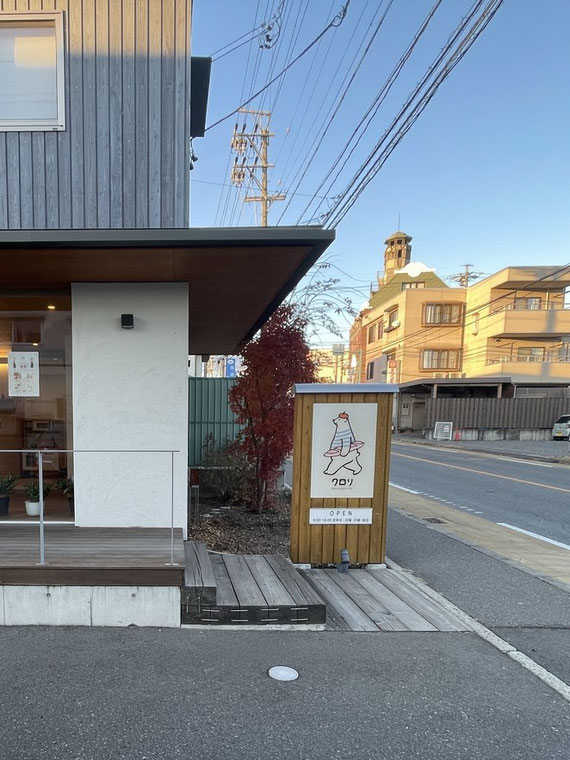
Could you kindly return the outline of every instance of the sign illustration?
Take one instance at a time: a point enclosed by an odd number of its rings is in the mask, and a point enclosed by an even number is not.
[[[357,441],[350,424],[349,414],[343,411],[338,416],[333,422],[336,429],[329,450],[325,452],[324,456],[329,458],[329,463],[324,473],[328,475],[334,475],[343,468],[354,475],[358,474],[362,471],[362,467],[359,461],[359,449],[364,445],[364,441]]]
[[[40,395],[39,382],[39,352],[9,352],[8,357],[8,378],[9,384],[8,395],[11,397],[37,397]]]
[[[313,409],[312,452],[311,463],[311,498],[369,498],[373,497],[374,483],[375,445],[377,408],[375,404],[350,403],[346,404],[328,403],[316,403]]]

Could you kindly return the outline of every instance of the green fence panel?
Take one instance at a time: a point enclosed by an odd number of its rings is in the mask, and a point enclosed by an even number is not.
[[[229,391],[235,383],[235,378],[207,378],[189,377],[189,445],[188,449],[189,467],[197,466],[201,464],[204,453],[204,445],[208,436],[212,437],[213,443],[216,448],[221,448],[229,441],[234,440],[241,427],[236,421],[234,414],[229,407],[228,396]]]

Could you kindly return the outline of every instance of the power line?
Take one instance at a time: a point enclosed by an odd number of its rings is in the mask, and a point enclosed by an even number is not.
[[[393,4],[394,0],[388,0],[387,4],[355,68],[350,76],[349,80],[336,105],[333,112],[320,136],[315,136],[309,150],[317,143],[301,174],[293,192],[296,192],[305,176],[334,120],[346,96],[372,45],[378,34],[389,11]],[[278,221],[281,221],[291,201],[289,201],[282,213]],[[298,175],[301,168],[301,166],[292,180],[294,181]]]
[[[453,70],[487,26],[502,4],[504,0],[489,0],[479,16],[465,34],[442,66],[438,69],[441,63],[483,4],[483,0],[477,0],[420,82],[414,89],[403,106],[373,150],[355,174],[333,207],[326,216],[326,227],[334,227],[341,221],[377,173],[432,99],[440,86]],[[389,136],[396,129],[386,146],[382,148]],[[403,118],[409,109],[411,109],[407,117]]]
[[[364,115],[351,134],[319,186],[315,192],[315,198],[336,167],[340,164],[353,139],[355,138],[365,121],[367,121],[347,156],[329,185],[327,192],[329,192],[339,176],[342,170],[351,157],[363,138],[382,104],[391,90],[392,87],[439,7],[444,0],[436,0],[404,52],[387,78]],[[300,223],[303,216],[310,207],[310,201],[299,215],[298,223]],[[322,204],[319,203],[311,216],[314,218]]]
[[[330,29],[340,26],[346,16],[351,0],[347,0],[346,4],[342,7],[340,11],[312,42],[300,53],[283,69],[264,86],[235,109],[207,127],[205,132],[213,128],[229,118],[246,106],[268,88],[272,84],[285,74],[285,72],[310,50]]]
[[[471,280],[475,280],[479,278],[485,274],[481,272],[473,272],[473,264],[463,264],[464,271],[453,275],[448,278],[450,281],[458,283],[460,287],[467,288]]]

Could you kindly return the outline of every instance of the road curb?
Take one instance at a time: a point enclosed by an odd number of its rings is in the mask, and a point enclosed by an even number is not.
[[[487,454],[500,457],[510,457],[523,460],[557,464],[570,465],[570,456],[560,458],[541,456],[543,455],[533,455],[512,451],[502,451],[490,450],[482,448],[454,446],[455,445],[447,445],[442,443],[434,444],[428,441],[412,440],[407,441],[393,440],[394,444],[421,446],[430,447],[436,449]]]
[[[397,563],[386,557],[386,564],[392,571],[402,575],[427,595],[461,620],[470,628],[473,633],[534,675],[570,703],[570,686],[499,636],[451,602],[444,596]]]

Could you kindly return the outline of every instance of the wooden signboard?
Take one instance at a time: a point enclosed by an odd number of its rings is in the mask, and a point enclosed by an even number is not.
[[[293,463],[293,482],[291,516],[291,558],[293,562],[320,565],[337,564],[340,560],[340,550],[348,549],[351,564],[375,564],[384,562],[385,552],[387,503],[393,394],[398,386],[377,384],[310,384],[296,386]]]

